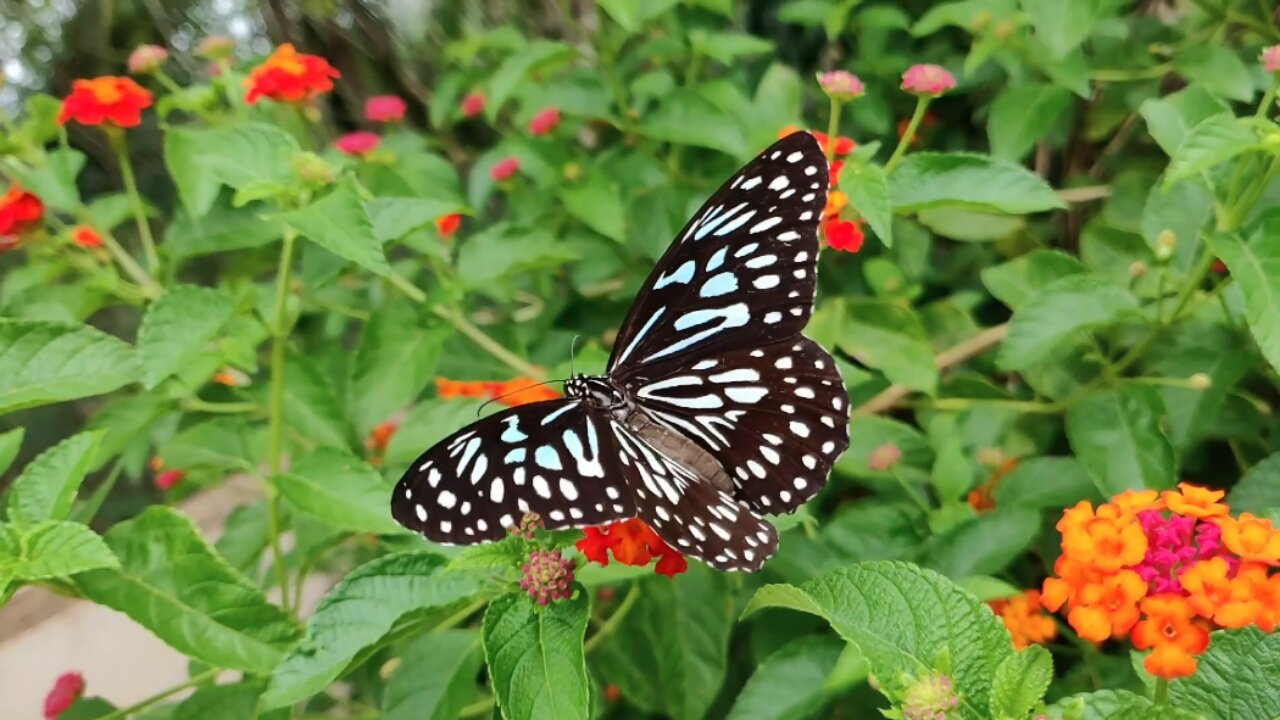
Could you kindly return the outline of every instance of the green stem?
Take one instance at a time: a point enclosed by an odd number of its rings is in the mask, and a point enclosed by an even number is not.
[[[1168,678],[1158,677],[1153,692],[1153,704],[1157,706],[1162,706],[1166,704],[1168,698],[1169,684]]]
[[[98,231],[109,252],[124,272],[139,285],[146,296],[152,299],[158,298],[162,292],[162,288],[133,258],[120,244],[110,232],[104,229]]]
[[[908,124],[893,153],[884,168],[886,174],[890,173],[899,162],[914,138],[919,125],[932,98],[924,95],[917,98],[917,104]]]
[[[181,402],[182,409],[187,411],[226,414],[251,413],[261,409],[257,403],[251,402],[211,402],[196,398],[189,398]]]
[[[828,140],[825,152],[828,165],[831,165],[835,156],[835,149],[839,128],[839,122],[843,103],[839,102],[834,98],[830,98],[830,107],[828,129]]]
[[[174,94],[180,94],[184,89],[179,85],[166,73],[161,69],[157,69],[154,74],[157,80],[165,89]]]
[[[1028,413],[1052,414],[1061,412],[1062,408],[1058,404],[995,398],[939,398],[926,404],[930,409],[939,410],[964,410],[976,406],[1002,408]]]
[[[293,251],[298,231],[286,225],[283,236],[283,242],[277,275],[274,316],[272,322],[271,371],[268,416],[268,440],[269,474],[266,486],[268,498],[268,531],[283,607],[290,607],[287,571],[284,565],[284,555],[280,540],[281,529],[278,494],[274,484],[274,478],[281,473],[283,461],[283,417],[286,344],[289,332],[288,321],[288,298]]]
[[[896,462],[889,471],[901,488],[916,505],[927,515],[932,509],[926,498],[922,497],[898,469],[898,465]]]
[[[617,630],[623,620],[631,610],[638,600],[640,595],[638,583],[632,583],[628,593],[616,610],[584,644],[584,654],[588,654],[598,647],[601,643]]]
[[[1271,83],[1265,93],[1255,113],[1255,118],[1265,118],[1269,110],[1275,101],[1277,90],[1280,89],[1280,73],[1274,76],[1272,83]]]
[[[488,698],[465,706],[458,711],[458,718],[472,717],[482,715],[492,710],[496,701],[492,696]]]
[[[148,274],[154,277],[159,270],[159,259],[154,240],[152,236],[143,201],[138,189],[123,130],[109,130],[107,136],[116,153],[122,176],[131,204],[135,220],[146,258]]]
[[[99,720],[122,720],[172,696],[186,689],[203,683],[213,679],[222,671],[218,668],[212,668],[193,676],[186,681],[125,708],[119,709],[100,717]]]

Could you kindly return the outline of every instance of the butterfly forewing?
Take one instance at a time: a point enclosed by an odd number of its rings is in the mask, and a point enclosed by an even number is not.
[[[808,133],[795,133],[780,140],[748,164],[716,192],[691,219],[655,267],[633,305],[615,343],[609,365],[609,375],[619,379],[646,365],[739,347],[756,346],[796,335],[807,322],[813,305],[818,248],[817,231],[826,202],[829,178],[826,160],[816,140]]]
[[[644,409],[659,421],[685,435],[710,452],[732,479],[735,496],[757,512],[786,513],[800,506],[824,486],[833,463],[848,446],[848,397],[832,357],[813,341],[800,335],[759,348],[735,350],[674,367],[661,367],[654,380],[630,380],[629,387]]]
[[[468,544],[498,539],[526,513],[538,513],[546,527],[554,529],[598,525],[636,516],[632,493],[618,467],[618,446],[610,420],[576,398],[521,405],[489,416],[448,437],[419,457],[394,488],[392,515],[401,524],[439,543]]]

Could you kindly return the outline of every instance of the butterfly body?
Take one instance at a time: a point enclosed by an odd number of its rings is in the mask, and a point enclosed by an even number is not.
[[[818,250],[817,237],[829,181],[825,158],[813,137],[802,133],[782,139],[737,173],[703,205],[658,262],[624,322],[604,375],[575,375],[565,382],[565,398],[510,408],[463,428],[424,453],[405,473],[391,499],[395,520],[439,543],[470,544],[500,539],[525,513],[538,513],[548,528],[587,527],[641,516],[665,542],[720,569],[756,571],[777,549],[777,531],[760,515],[792,512],[824,486],[833,462],[848,447],[848,400],[834,360],[817,344],[800,334],[812,311]]]

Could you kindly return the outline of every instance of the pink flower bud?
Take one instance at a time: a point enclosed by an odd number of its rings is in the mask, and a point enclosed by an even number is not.
[[[1280,72],[1280,45],[1273,45],[1263,49],[1259,57],[1260,60],[1263,64],[1265,70],[1270,73],[1275,73]]]
[[[129,55],[127,61],[127,68],[129,73],[139,75],[152,74],[159,70],[168,57],[168,51],[162,46],[146,44],[138,46]]]
[[[490,172],[491,179],[496,182],[501,182],[511,177],[517,173],[520,167],[519,159],[512,157],[508,157],[496,163],[491,169]]]
[[[904,696],[902,710],[904,720],[946,720],[948,713],[958,707],[959,697],[950,678],[940,673],[922,678],[907,690]]]
[[[84,677],[79,672],[68,672],[61,675],[56,679],[53,687],[47,695],[44,704],[44,719],[51,720],[56,718],[78,700],[83,694],[85,687]]]
[[[337,149],[345,154],[355,156],[365,156],[380,145],[381,139],[377,134],[366,131],[355,131],[339,137],[335,142]]]
[[[858,76],[843,70],[838,70],[819,74],[817,78],[821,88],[830,98],[838,102],[847,102],[862,96],[865,92],[865,86]]]
[[[569,598],[572,594],[572,584],[574,580],[574,562],[563,558],[560,550],[552,551],[536,551],[530,554],[528,563],[523,566],[523,575],[519,585],[540,605],[545,605],[554,600]]]
[[[196,54],[203,58],[216,61],[228,58],[234,53],[235,45],[234,40],[225,36],[212,36],[204,38],[197,46]]]
[[[168,490],[174,487],[182,481],[186,475],[186,471],[182,470],[169,470],[161,473],[155,477],[154,483],[157,488],[163,490]]]
[[[468,118],[472,118],[478,115],[484,111],[486,103],[486,98],[481,92],[472,92],[462,99],[461,110],[464,117]]]
[[[527,513],[523,515],[518,524],[510,528],[511,534],[529,540],[534,539],[536,531],[543,528],[543,523],[541,517],[538,513]]]
[[[367,99],[364,108],[366,119],[373,122],[390,122],[402,120],[407,110],[407,103],[401,98],[394,95],[382,95],[373,97]]]
[[[867,462],[870,469],[878,471],[886,471],[893,467],[902,457],[902,450],[892,443],[885,443],[872,450],[868,457]]]
[[[918,64],[912,66],[903,74],[901,88],[910,93],[922,96],[937,97],[954,88],[956,84],[956,79],[950,72],[940,66],[932,64]]]
[[[560,121],[560,112],[557,108],[551,107],[538,112],[531,120],[529,124],[530,133],[536,136],[540,136],[548,134],[554,130],[558,125]]]

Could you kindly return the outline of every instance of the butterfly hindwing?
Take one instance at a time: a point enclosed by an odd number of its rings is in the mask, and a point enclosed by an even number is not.
[[[750,162],[710,197],[684,228],[660,260],[642,288],[619,333],[608,367],[610,375],[619,379],[645,365],[739,347],[756,346],[797,335],[808,321],[813,305],[818,248],[817,234],[826,202],[829,179],[826,158],[814,137],[801,131],[783,138]]]
[[[618,468],[618,448],[611,422],[580,399],[569,398],[523,405],[491,415],[446,438],[415,460],[395,488],[392,501],[392,516],[401,524],[439,543],[469,544],[500,539],[526,513],[538,513],[547,528],[585,527],[633,517],[636,509],[630,488]]]
[[[816,343],[802,335],[757,348],[734,350],[684,363],[653,367],[655,380],[632,378],[627,386],[643,409],[661,422],[693,440],[713,455],[734,483],[734,496],[758,512],[777,513],[793,511],[824,487],[833,464],[849,445],[848,424],[849,404],[842,380],[831,356]]]

